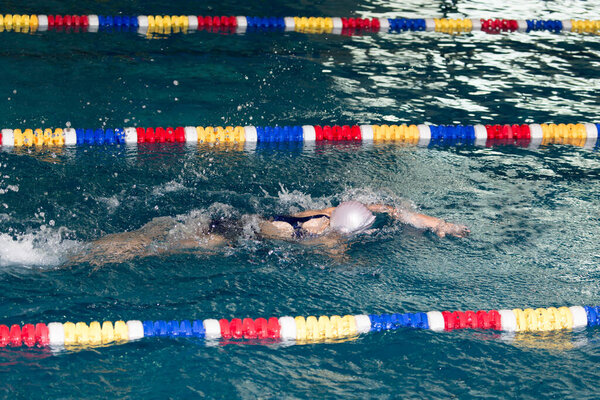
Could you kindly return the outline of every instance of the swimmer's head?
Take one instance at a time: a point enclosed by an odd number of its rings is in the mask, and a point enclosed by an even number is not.
[[[335,230],[343,234],[351,234],[360,233],[369,228],[373,223],[375,219],[375,215],[362,203],[355,201],[348,201],[342,203],[332,211],[330,222],[330,227]]]

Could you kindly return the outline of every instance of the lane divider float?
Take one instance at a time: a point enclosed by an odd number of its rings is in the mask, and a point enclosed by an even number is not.
[[[108,31],[130,31],[142,34],[165,34],[203,30],[214,31],[227,31],[240,33],[255,31],[293,31],[305,33],[327,33],[351,35],[358,33],[377,33],[381,32],[396,33],[411,31],[432,31],[449,34],[459,34],[480,31],[492,34],[518,32],[527,33],[541,31],[556,33],[567,32],[596,34],[600,32],[600,20],[585,20],[569,19],[563,20],[525,19],[521,20],[489,18],[477,19],[419,18],[356,18],[334,17],[276,17],[230,16],[166,15],[142,15],[138,16],[120,15],[49,15],[5,14],[0,16],[0,31],[30,32],[51,30],[62,31],[85,31],[89,32]]]
[[[437,331],[449,331],[461,329],[491,330],[513,332],[544,332],[600,326],[600,307],[561,307],[466,311],[436,311],[398,314],[327,316],[251,318],[216,319],[172,321],[159,320],[155,321],[147,320],[118,321],[63,323],[56,322],[19,325],[0,325],[0,347],[97,346],[122,343],[152,337],[192,337],[209,340],[258,340],[290,342],[300,344],[323,342],[347,339],[371,332],[391,331],[403,328],[423,329]]]
[[[500,145],[514,145],[534,148],[540,145],[557,144],[567,144],[589,148],[597,147],[600,124],[587,123],[569,124],[552,124],[456,125],[429,125],[425,124],[413,125],[344,125],[264,126],[225,126],[149,127],[102,129],[76,129],[72,128],[42,129],[0,129],[0,145],[5,148],[16,147],[47,146],[101,145],[157,143],[237,143],[242,144],[304,142],[353,142],[392,141],[423,146],[436,145],[450,146],[459,145],[491,146]]]

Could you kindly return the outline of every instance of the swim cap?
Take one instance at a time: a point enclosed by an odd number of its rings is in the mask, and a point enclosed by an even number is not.
[[[342,203],[332,211],[330,222],[330,226],[331,228],[344,234],[359,233],[365,230],[371,226],[375,219],[375,215],[362,203],[355,201],[348,201]]]

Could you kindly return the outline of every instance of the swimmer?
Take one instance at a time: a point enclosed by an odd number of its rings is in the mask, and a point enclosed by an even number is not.
[[[270,219],[259,219],[257,233],[259,237],[278,240],[295,241],[309,245],[320,245],[332,248],[344,249],[344,238],[354,235],[371,233],[376,217],[374,213],[386,214],[395,220],[418,229],[430,230],[440,237],[451,236],[462,238],[467,236],[470,232],[466,226],[450,223],[438,218],[383,204],[364,204],[357,201],[346,201],[337,206],[316,210],[308,210],[290,215],[277,216]],[[71,263],[88,262],[97,266],[112,262],[121,262],[139,257],[182,252],[209,252],[230,243],[241,234],[241,225],[234,221],[222,220],[208,221],[206,216],[199,215],[182,222],[170,217],[155,218],[138,230],[108,235],[89,244],[89,251],[71,257]]]
[[[308,237],[317,237],[328,233],[340,235],[349,235],[362,233],[368,231],[373,224],[376,218],[373,213],[384,213],[403,223],[407,224],[419,229],[429,229],[441,237],[448,235],[459,237],[465,237],[470,232],[466,226],[452,224],[437,218],[387,205],[379,204],[366,205],[356,201],[346,201],[335,207],[331,207],[319,210],[309,210],[289,216],[278,216],[270,220],[261,221],[260,232],[262,236],[278,239],[302,239]]]

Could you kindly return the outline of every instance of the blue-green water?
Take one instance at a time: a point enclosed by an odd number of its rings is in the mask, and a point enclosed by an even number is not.
[[[66,149],[59,152],[28,150],[0,152],[0,322],[6,324],[30,322],[321,315],[598,304],[598,240],[600,204],[599,154],[567,145],[534,149],[504,148],[418,148],[393,144],[260,147],[247,151],[222,147],[158,146]],[[119,126],[412,122],[452,123],[597,121],[600,48],[597,36],[533,34],[449,36],[428,32],[350,37],[288,33],[225,35],[203,32],[151,40],[125,33],[72,34],[49,32],[30,35],[0,33],[0,119],[2,127]],[[296,346],[224,344],[210,347],[192,340],[149,339],[123,345],[54,354],[44,349],[0,349],[0,396],[21,398],[74,397],[361,398],[536,397],[598,398],[596,365],[600,356],[597,327],[586,331],[508,336],[493,332],[441,332],[403,330],[365,335],[353,341]],[[392,223],[374,236],[351,239],[345,257],[335,258],[297,243],[258,240],[250,230],[230,247],[212,254],[155,256],[93,269],[88,263],[64,267],[67,255],[105,234],[137,229],[155,217],[200,214],[236,216],[255,214],[266,216],[331,205],[350,198],[399,204],[409,200],[426,213],[470,226],[471,236],[465,239],[441,238]],[[595,18],[596,2],[512,2],[497,7],[481,2],[289,2],[275,6],[261,2],[129,2],[121,6],[111,2],[6,2],[3,12],[170,14],[506,17],[511,18]]]

